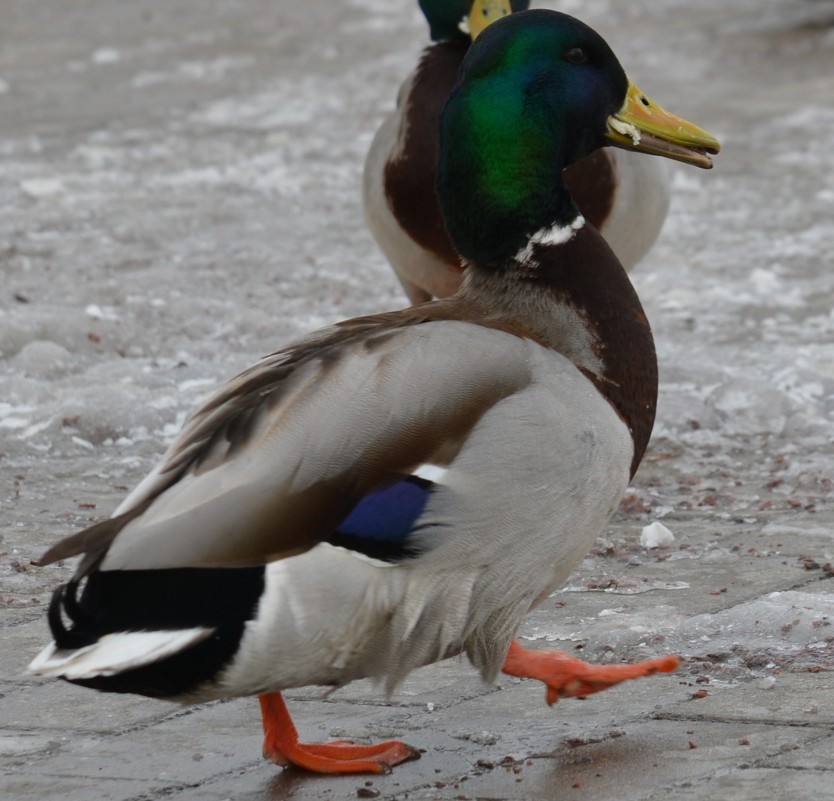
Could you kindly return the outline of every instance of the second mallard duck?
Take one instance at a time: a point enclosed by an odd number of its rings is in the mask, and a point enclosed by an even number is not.
[[[395,111],[385,120],[375,136],[366,159],[363,180],[363,202],[367,224],[413,304],[452,294],[461,284],[463,266],[444,226],[435,189],[438,151],[438,120],[472,40],[497,18],[528,8],[527,0],[420,0],[420,6],[429,24],[433,44],[424,51],[415,71],[402,84]],[[669,207],[669,171],[667,163],[608,148],[598,148],[566,169],[564,180],[583,216],[601,232],[627,270],[642,259],[659,235]]]

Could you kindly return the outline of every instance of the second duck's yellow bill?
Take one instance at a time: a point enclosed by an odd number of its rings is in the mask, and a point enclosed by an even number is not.
[[[509,0],[473,0],[468,17],[468,25],[471,38],[474,41],[480,33],[496,20],[511,14],[513,9]]]

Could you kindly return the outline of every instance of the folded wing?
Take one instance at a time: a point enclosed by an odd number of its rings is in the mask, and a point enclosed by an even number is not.
[[[496,404],[531,383],[531,372],[522,338],[472,323],[438,320],[393,327],[389,317],[361,325],[328,329],[267,357],[225,385],[193,416],[157,467],[122,504],[113,518],[56,544],[42,559],[42,564],[86,552],[82,570],[145,569],[258,565],[306,550],[329,538],[357,536],[386,541],[418,514],[426,500],[403,483],[422,464],[448,465],[481,417]],[[388,534],[373,529],[390,523]]]

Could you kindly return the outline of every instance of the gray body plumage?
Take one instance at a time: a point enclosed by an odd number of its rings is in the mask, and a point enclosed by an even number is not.
[[[190,421],[158,466],[116,511],[122,516],[144,509],[117,530],[99,566],[100,571],[266,564],[266,590],[230,665],[197,694],[203,698],[252,694],[308,684],[339,685],[361,677],[379,678],[391,689],[412,669],[464,650],[487,680],[495,677],[520,619],[568,576],[592,544],[626,487],[633,450],[630,434],[614,409],[570,359],[536,341],[480,323],[446,319],[412,320],[407,310],[349,329],[327,329],[267,358],[224,386]],[[427,463],[446,469],[417,524],[421,555],[394,565],[315,539],[342,514],[337,503],[322,504],[321,487],[337,498],[358,496],[385,475],[406,475]],[[93,647],[77,654],[53,654],[36,672],[51,676],[107,670]],[[245,415],[246,428],[231,425]],[[106,658],[114,652],[111,634]]]

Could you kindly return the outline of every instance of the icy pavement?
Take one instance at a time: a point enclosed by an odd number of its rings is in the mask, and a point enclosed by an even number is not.
[[[376,127],[426,38],[414,0],[365,0],[226,3],[27,0],[4,9],[0,33],[0,632],[0,791],[10,798],[210,799],[471,798],[510,799],[680,799],[834,797],[834,628],[834,440],[834,3],[827,0],[573,1],[547,5],[580,15],[606,36],[635,81],[658,101],[719,135],[724,146],[712,173],[677,168],[672,210],[660,242],[633,276],[656,333],[662,381],[657,427],[650,451],[618,516],[566,587],[529,618],[521,635],[535,643],[612,661],[678,652],[689,659],[682,672],[547,709],[539,685],[503,680],[500,690],[482,686],[466,664],[454,661],[417,672],[390,703],[362,682],[322,700],[319,692],[294,693],[293,711],[309,737],[398,735],[427,750],[424,759],[376,780],[308,778],[261,762],[257,706],[250,700],[184,710],[143,699],[110,697],[25,677],[23,667],[47,639],[42,607],[70,567],[32,568],[28,561],[59,537],[108,514],[151,465],[190,411],[219,381],[296,335],[337,319],[403,305],[399,288],[364,228],[358,199],[362,159]],[[640,545],[641,531],[658,521],[675,539],[652,549]]]

